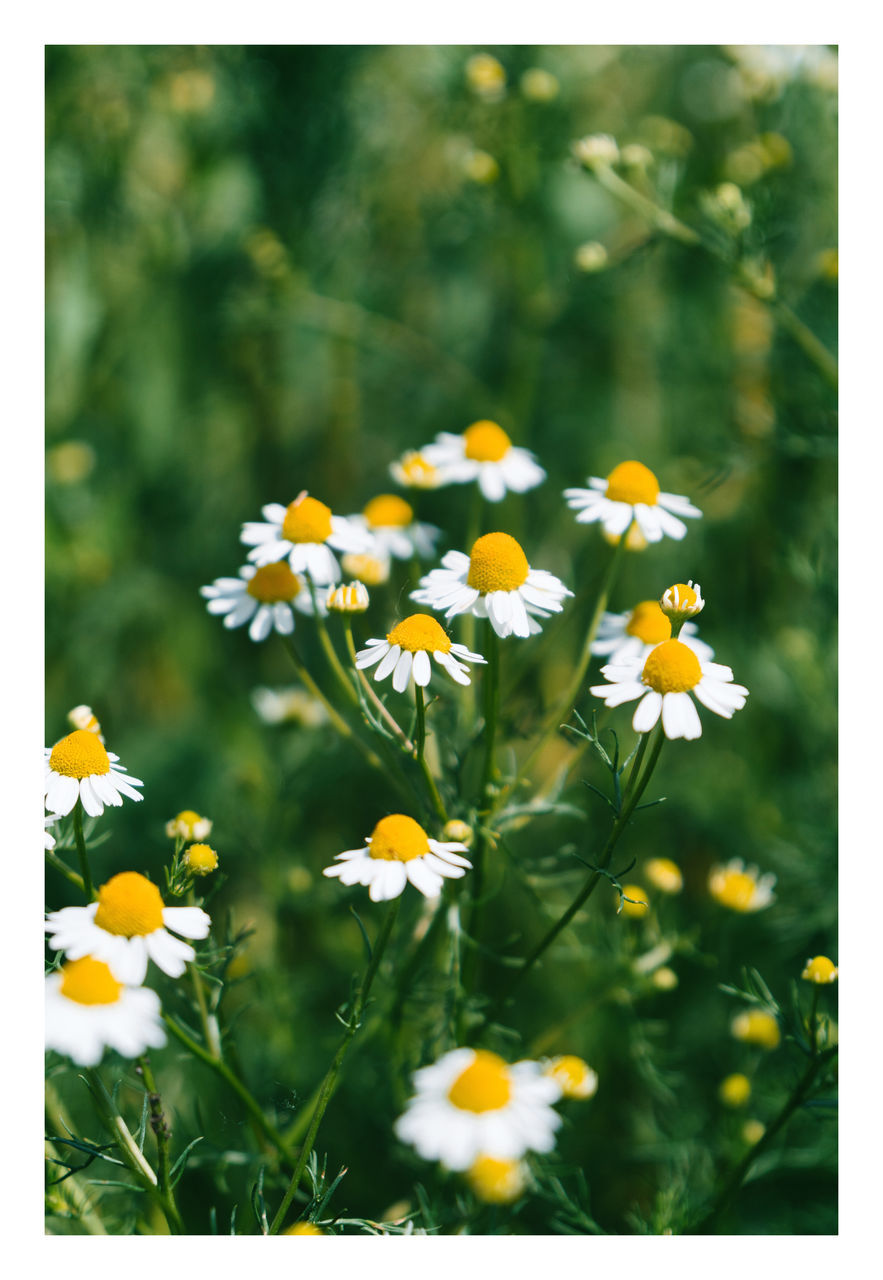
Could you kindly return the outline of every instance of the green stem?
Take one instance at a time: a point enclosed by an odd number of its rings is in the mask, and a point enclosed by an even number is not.
[[[67,880],[78,888],[81,892],[85,892],[84,879],[70,868],[51,850],[45,850],[46,862],[61,873]]]
[[[73,811],[73,825],[83,884],[83,890],[88,901],[92,901],[95,897],[90,871],[86,846],[83,831],[81,802],[78,798]]]
[[[314,612],[314,617],[321,645],[332,670],[347,699],[354,705],[358,706],[359,701],[357,692],[342,665],[325,623],[324,617],[321,613],[315,586],[311,577],[307,574],[307,579]]]
[[[345,640],[350,657],[364,693],[380,716],[387,723],[401,743],[404,749],[413,755],[415,749],[414,745],[373,689],[371,682],[365,675],[364,671],[356,667],[356,650],[352,630],[352,623],[349,615],[343,615],[343,621]]]
[[[290,636],[284,636],[283,640],[302,683],[313,696],[322,703],[332,724],[342,737],[351,742],[374,768],[383,769],[381,760],[353,731],[324,694],[308,672]]]
[[[432,805],[438,818],[443,824],[447,822],[447,813],[431,771],[425,757],[425,740],[426,734],[424,692],[422,687],[415,682],[415,697],[416,709],[415,756],[427,787]]]
[[[351,1041],[359,1027],[371,986],[393,928],[401,900],[400,895],[391,901],[352,1009],[346,1031],[339,1044],[330,1067],[323,1080],[307,1134],[303,1144],[288,1188],[270,1227],[270,1235],[277,1234],[284,1220],[301,1180],[314,1145],[320,1124],[335,1086],[338,1074]]]
[[[157,1160],[158,1188],[162,1206],[172,1234],[184,1234],[184,1225],[176,1205],[171,1181],[169,1157],[169,1141],[171,1133],[163,1111],[162,1100],[147,1056],[142,1054],[138,1061],[147,1092],[151,1128],[155,1136],[157,1148]]]

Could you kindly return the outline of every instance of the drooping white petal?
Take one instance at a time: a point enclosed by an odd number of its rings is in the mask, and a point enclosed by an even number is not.
[[[421,650],[415,653],[413,659],[413,675],[416,684],[422,687],[426,687],[429,683],[431,678],[431,666],[428,652]]]
[[[392,678],[392,683],[395,690],[401,693],[406,689],[410,678],[413,659],[413,654],[408,650],[403,650],[400,655],[396,663]]]
[[[650,690],[638,705],[633,717],[632,726],[635,731],[640,733],[649,732],[658,721],[662,708],[663,698],[661,694],[654,690]]]

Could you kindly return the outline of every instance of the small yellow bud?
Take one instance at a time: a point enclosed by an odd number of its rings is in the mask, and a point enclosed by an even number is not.
[[[746,1104],[751,1095],[751,1083],[745,1075],[740,1073],[735,1073],[726,1077],[719,1086],[719,1096],[724,1105],[736,1109]]]
[[[552,1058],[544,1067],[544,1074],[555,1080],[561,1089],[562,1095],[566,1098],[585,1100],[595,1095],[598,1087],[598,1077],[596,1072],[582,1059],[574,1055],[563,1055]]]
[[[212,829],[212,821],[207,818],[201,817],[197,812],[190,810],[184,810],[166,824],[165,830],[168,838],[189,841],[202,841],[209,835]]]
[[[757,1045],[768,1050],[777,1048],[781,1040],[781,1032],[776,1018],[765,1010],[753,1009],[738,1014],[731,1020],[731,1034],[740,1041]]]
[[[747,1119],[742,1126],[741,1134],[743,1142],[747,1145],[752,1146],[756,1145],[764,1135],[766,1131],[766,1127],[759,1119]]]
[[[824,956],[816,956],[808,961],[801,975],[802,979],[818,984],[827,984],[835,982],[838,977],[838,970],[830,959]]]
[[[91,446],[80,440],[71,440],[62,442],[48,450],[46,457],[46,465],[49,478],[57,484],[66,485],[73,485],[87,478],[95,468],[96,456]]]
[[[464,171],[467,177],[478,184],[491,184],[497,180],[500,172],[498,163],[492,155],[480,149],[474,149],[467,152],[464,161]]]
[[[675,971],[667,966],[661,966],[652,973],[652,983],[661,991],[667,991],[675,989],[678,984],[678,977]]]
[[[560,88],[559,81],[553,74],[542,68],[529,68],[522,75],[520,85],[523,95],[531,101],[542,102],[552,101],[558,95]]]
[[[465,844],[467,848],[471,847],[474,836],[474,831],[469,825],[461,820],[451,819],[445,825],[442,833],[444,841],[459,842]]]
[[[103,744],[105,740],[101,733],[101,726],[89,705],[81,704],[69,711],[67,718],[69,723],[76,729],[94,733]]]
[[[192,845],[184,852],[182,861],[191,873],[200,876],[205,876],[217,869],[219,859],[217,853],[209,845],[202,843],[197,843]]]
[[[628,884],[622,887],[624,897],[622,903],[622,914],[634,918],[642,917],[647,914],[649,907],[646,892],[640,885]]]
[[[674,895],[680,893],[683,887],[683,875],[676,863],[669,859],[660,857],[649,859],[644,869],[647,878],[652,885],[664,893]]]
[[[524,1189],[527,1181],[525,1167],[520,1161],[514,1160],[498,1159],[488,1156],[479,1156],[465,1176],[477,1198],[486,1203],[499,1204],[509,1203],[517,1199]]]
[[[285,1235],[321,1236],[326,1234],[323,1230],[311,1223],[305,1221],[294,1224],[281,1233]]]
[[[604,269],[608,263],[608,251],[602,243],[597,241],[588,241],[578,246],[574,253],[574,263],[580,271],[587,273],[595,273]]]
[[[370,599],[367,589],[362,582],[355,580],[347,585],[343,585],[330,589],[326,603],[328,611],[344,613],[360,613],[368,610]]]
[[[672,621],[682,622],[695,616],[704,609],[704,601],[701,595],[701,589],[698,583],[693,583],[691,579],[687,584],[677,583],[666,590],[660,600],[660,606],[664,614]]]
[[[467,61],[465,68],[466,79],[470,89],[485,101],[498,101],[504,96],[506,85],[506,72],[499,60],[492,55],[482,52],[471,56]]]

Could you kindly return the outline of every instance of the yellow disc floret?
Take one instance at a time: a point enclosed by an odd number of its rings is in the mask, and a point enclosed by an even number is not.
[[[553,1058],[543,1072],[558,1083],[564,1097],[574,1099],[586,1099],[594,1095],[597,1090],[598,1080],[596,1072],[582,1059],[575,1055],[564,1055]]]
[[[135,872],[122,872],[113,877],[98,890],[98,908],[94,918],[95,925],[111,933],[127,937],[148,935],[163,926],[163,903],[158,888],[145,877]]]
[[[737,911],[747,912],[751,910],[757,891],[757,880],[749,872],[724,868],[712,873],[709,882],[709,887],[713,897],[723,905]]]
[[[719,1097],[725,1105],[734,1108],[739,1108],[747,1102],[751,1095],[751,1084],[748,1078],[742,1073],[733,1073],[723,1079],[719,1087]]]
[[[293,543],[323,543],[332,533],[332,512],[328,506],[304,493],[296,499],[288,506],[281,530],[283,538]]]
[[[363,509],[363,514],[370,527],[374,528],[385,527],[405,527],[413,523],[414,516],[413,509],[410,504],[398,495],[382,494],[370,500]]]
[[[480,537],[472,546],[467,584],[485,594],[496,591],[514,591],[525,582],[530,571],[528,561],[519,543],[509,535],[501,532],[493,532]]]
[[[645,867],[645,872],[648,880],[661,891],[668,894],[676,894],[682,891],[683,883],[683,876],[681,870],[675,862],[666,858],[658,857],[649,859]]]
[[[326,1234],[323,1230],[311,1223],[304,1221],[295,1224],[285,1230],[282,1234],[287,1235],[322,1236]]]
[[[387,581],[390,575],[390,564],[387,558],[379,557],[364,553],[347,553],[342,557],[341,564],[346,573],[369,587],[375,587],[381,585]]]
[[[622,913],[628,917],[639,918],[647,914],[649,909],[646,892],[641,886],[634,884],[627,884],[622,887]]]
[[[281,602],[290,602],[299,594],[301,587],[297,577],[292,571],[285,560],[259,567],[248,582],[246,589],[248,594],[261,603],[270,604]]]
[[[498,424],[488,420],[481,420],[468,427],[463,434],[465,445],[465,456],[471,460],[482,462],[496,462],[501,460],[509,451],[512,446],[509,436]]]
[[[509,1102],[512,1090],[509,1070],[504,1060],[494,1053],[477,1049],[473,1062],[455,1080],[448,1093],[449,1101],[458,1108],[477,1113],[500,1109]]]
[[[524,1190],[526,1183],[524,1167],[521,1161],[495,1158],[484,1154],[478,1158],[467,1172],[466,1178],[477,1198],[486,1203],[493,1204],[504,1204],[513,1202]]]
[[[396,625],[387,636],[387,640],[390,645],[397,645],[404,650],[414,653],[419,651],[448,653],[451,649],[451,640],[437,621],[429,615],[418,613],[408,617]]]
[[[207,875],[216,870],[218,863],[218,855],[210,846],[204,843],[195,843],[186,850],[183,856],[183,862],[191,873],[202,876]]]
[[[62,981],[59,992],[66,998],[84,1005],[109,1004],[117,1002],[124,986],[114,978],[107,964],[89,956],[66,962],[62,968]]]
[[[391,469],[396,479],[401,483],[415,488],[428,489],[437,487],[440,482],[440,471],[418,451],[407,451],[397,463],[392,464]]]
[[[838,978],[838,969],[828,957],[822,956],[816,956],[808,961],[801,975],[802,979],[818,984],[825,984],[832,983]]]
[[[736,1015],[731,1021],[731,1034],[742,1042],[755,1044],[769,1050],[777,1048],[781,1040],[781,1033],[777,1019],[770,1013],[759,1009],[745,1011]]]
[[[633,609],[626,624],[626,633],[639,639],[645,644],[657,645],[671,638],[671,623],[663,613],[658,601],[648,600],[640,603]]]
[[[612,501],[627,503],[631,505],[644,504],[651,506],[656,504],[660,490],[657,479],[653,472],[641,463],[636,461],[626,461],[618,465],[607,477],[606,497]]]
[[[686,692],[693,689],[701,680],[702,673],[699,661],[692,649],[677,640],[668,640],[658,645],[648,656],[644,666],[641,679],[643,683],[661,694]]]
[[[375,827],[370,838],[369,851],[371,857],[375,859],[406,862],[425,855],[430,852],[427,834],[421,826],[410,817],[400,814],[394,814],[382,819]]]
[[[52,750],[49,761],[50,768],[57,774],[79,779],[110,772],[110,761],[105,748],[93,732],[85,730],[76,730],[57,743]]]

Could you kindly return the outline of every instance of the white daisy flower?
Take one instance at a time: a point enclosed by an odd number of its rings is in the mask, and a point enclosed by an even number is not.
[[[604,699],[606,707],[614,707],[640,698],[631,726],[638,733],[650,732],[661,716],[663,729],[668,738],[696,739],[702,735],[701,721],[689,693],[711,711],[727,719],[744,706],[748,693],[746,687],[733,683],[733,672],[729,667],[700,659],[691,647],[679,640],[670,639],[656,646],[646,658],[603,667],[601,673],[611,683],[591,687],[591,693]]]
[[[599,622],[596,638],[591,647],[592,655],[608,657],[610,664],[615,666],[634,661],[645,661],[654,646],[672,638],[671,622],[656,600],[644,600],[631,610],[620,614],[605,612]],[[708,644],[698,638],[698,628],[695,623],[686,622],[677,638],[695,653],[701,662],[713,659],[714,651]]]
[[[211,819],[199,815],[196,811],[185,810],[178,813],[175,818],[166,822],[165,833],[169,839],[180,839],[187,842],[194,841],[204,841],[212,831],[213,823]]]
[[[340,569],[332,548],[342,552],[362,552],[371,550],[371,536],[347,519],[333,515],[329,507],[303,491],[287,507],[274,503],[267,504],[261,509],[266,522],[250,522],[243,525],[241,540],[254,548],[248,555],[248,559],[261,566],[287,558],[293,573],[307,573],[318,586],[339,581]]]
[[[390,463],[389,469],[392,477],[403,487],[423,489],[434,489],[445,483],[446,479],[443,471],[428,461],[422,452],[411,450],[405,452],[401,458]]]
[[[540,484],[547,476],[530,451],[513,445],[507,433],[496,423],[483,420],[472,424],[461,436],[444,432],[438,434],[434,443],[424,448],[421,454],[426,461],[442,471],[444,483],[464,483],[477,480],[482,494],[488,501],[499,502],[508,491],[523,493]]]
[[[511,634],[523,637],[542,631],[536,617],[544,618],[563,609],[562,600],[574,594],[556,577],[546,571],[531,569],[520,543],[506,533],[494,532],[481,536],[474,544],[470,555],[455,551],[448,552],[442,559],[442,568],[433,570],[421,579],[418,589],[411,593],[411,599],[445,613],[447,618],[469,611],[478,617],[488,617],[497,635],[505,637]]]
[[[338,877],[344,885],[360,884],[370,886],[369,895],[373,902],[387,900],[400,896],[408,881],[427,898],[439,897],[445,878],[461,878],[473,864],[461,854],[466,852],[466,846],[459,842],[439,842],[431,839],[417,822],[403,814],[394,814],[380,820],[362,848],[342,852],[336,858],[336,864],[322,870],[325,877]]]
[[[740,858],[734,858],[724,865],[716,865],[710,870],[708,882],[709,893],[720,904],[740,913],[749,913],[768,908],[775,900],[774,888],[777,878],[772,872],[760,875],[757,865],[746,866]]]
[[[51,834],[48,828],[59,821],[62,815],[56,814],[44,815],[44,845],[45,849],[50,850],[55,847],[56,841],[55,837]]]
[[[408,560],[415,555],[424,559],[432,558],[435,554],[435,544],[441,532],[436,526],[416,521],[412,506],[400,496],[391,494],[381,494],[370,500],[365,506],[361,515],[349,517],[352,524],[367,531],[372,536],[375,554],[380,558],[393,557],[402,560]]]
[[[666,535],[679,540],[685,536],[688,528],[680,517],[701,517],[702,513],[685,496],[661,492],[656,475],[640,462],[626,461],[618,465],[606,478],[589,477],[589,489],[571,488],[563,492],[569,507],[577,511],[576,521],[583,523],[599,521],[607,535],[615,536],[624,534],[635,521],[648,542],[657,542]]]
[[[137,1058],[149,1048],[162,1048],[167,1040],[160,1014],[160,999],[154,991],[138,986],[127,986],[115,979],[106,963],[88,955],[68,962],[45,978],[45,1048],[65,1055],[81,1066],[97,1066],[107,1047],[128,1058]]]
[[[99,737],[91,731],[78,729],[63,738],[52,748],[45,748],[46,762],[44,785],[45,807],[62,817],[71,812],[79,799],[86,813],[92,816],[101,816],[105,805],[122,806],[122,795],[139,802],[144,797],[134,788],[143,786],[143,782],[127,775],[116,754],[107,752]]]
[[[98,889],[98,900],[84,907],[68,907],[47,915],[46,926],[50,945],[75,960],[85,956],[104,961],[119,982],[137,986],[144,981],[149,957],[170,977],[179,978],[195,955],[194,949],[166,930],[200,940],[207,936],[211,923],[209,915],[198,907],[165,907],[158,888],[150,880],[136,872],[124,872],[114,876]]]
[[[302,574],[294,573],[286,562],[281,561],[260,566],[247,565],[239,569],[239,578],[219,578],[212,584],[200,588],[200,594],[208,600],[207,608],[210,613],[223,616],[224,626],[231,629],[249,623],[248,633],[253,641],[261,642],[274,630],[283,635],[290,635],[295,629],[294,608],[305,614],[313,614],[313,604],[306,580]]]
[[[412,676],[417,685],[425,687],[430,683],[431,673],[430,655],[459,685],[470,685],[471,679],[465,661],[483,663],[485,658],[462,645],[453,643],[438,622],[428,614],[416,613],[398,623],[385,638],[368,639],[367,646],[357,653],[355,666],[360,670],[379,664],[374,676],[375,681],[382,681],[391,675],[394,690],[404,692]]]
[[[460,1047],[447,1053],[433,1065],[418,1070],[414,1076],[415,1094],[394,1127],[397,1137],[415,1147],[421,1158],[440,1161],[451,1170],[467,1171],[481,1155],[500,1160],[516,1160],[528,1151],[550,1152],[562,1119],[550,1106],[562,1096],[558,1082],[544,1074],[540,1063],[526,1060],[510,1065],[493,1052]]]
[[[86,730],[97,735],[100,741],[104,744],[105,740],[101,732],[101,726],[91,707],[85,704],[80,704],[69,712],[67,718],[72,728]]]

